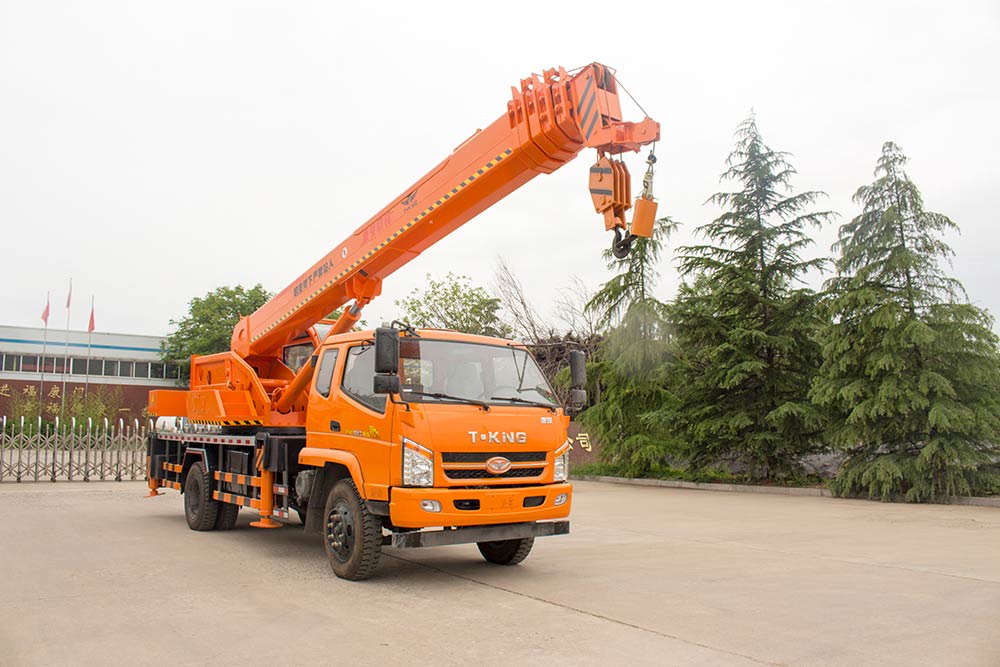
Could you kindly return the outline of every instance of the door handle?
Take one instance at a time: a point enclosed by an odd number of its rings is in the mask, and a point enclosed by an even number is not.
[[[339,421],[334,420],[330,420],[330,430],[333,432],[340,432],[341,428]]]

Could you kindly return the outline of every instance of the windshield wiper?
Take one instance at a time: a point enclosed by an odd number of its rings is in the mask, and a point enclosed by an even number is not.
[[[522,398],[501,396],[492,396],[489,400],[503,400],[550,409],[553,413],[556,411],[553,405],[540,402],[527,400]]]
[[[403,394],[408,394],[424,396],[441,399],[451,400],[464,403],[480,406],[484,411],[488,412],[490,408],[489,404],[483,401],[456,396],[438,392],[431,393],[418,391],[404,390]]]
[[[551,399],[555,399],[555,395],[551,391],[541,385],[537,385],[531,389]]]

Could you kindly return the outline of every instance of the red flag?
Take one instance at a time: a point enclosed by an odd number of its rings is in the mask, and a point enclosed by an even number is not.
[[[41,318],[47,327],[48,320],[50,311],[50,298],[47,292],[47,300],[46,305],[41,316]]]
[[[94,306],[92,302],[92,307],[90,317],[88,329],[88,333],[92,333],[95,329],[95,321]]]
[[[71,305],[72,291],[72,279],[70,279],[69,291],[68,294],[66,304],[66,308],[69,309]]]

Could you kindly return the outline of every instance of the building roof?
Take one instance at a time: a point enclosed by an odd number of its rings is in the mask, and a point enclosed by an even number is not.
[[[159,361],[162,337],[146,335],[112,333],[95,331],[91,336],[85,331],[32,327],[23,327],[0,325],[0,352],[27,354],[42,354],[44,346],[46,355],[61,356],[67,352],[69,356],[83,357],[88,355],[88,346],[92,356],[105,358],[138,361]]]

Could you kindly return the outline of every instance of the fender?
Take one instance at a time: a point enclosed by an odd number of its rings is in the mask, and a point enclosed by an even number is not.
[[[196,447],[186,447],[182,460],[182,471],[181,478],[182,486],[181,493],[183,493],[183,483],[191,466],[195,461],[200,459],[209,477],[210,483],[210,491],[214,484],[212,478],[213,467],[204,448]]]
[[[367,499],[364,483],[364,479],[359,461],[354,454],[343,450],[309,447],[305,447],[300,451],[298,459],[301,465],[323,468],[326,463],[335,463],[345,466],[350,473],[362,499]]]

